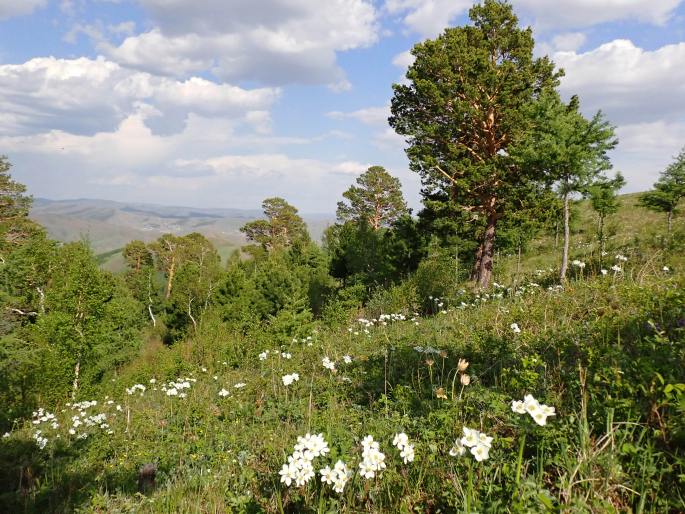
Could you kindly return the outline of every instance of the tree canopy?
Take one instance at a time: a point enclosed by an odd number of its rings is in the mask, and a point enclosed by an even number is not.
[[[309,242],[309,236],[305,222],[298,214],[298,210],[284,199],[277,197],[264,199],[262,206],[266,219],[253,221],[246,224],[240,229],[246,236],[248,240],[261,246],[264,250],[271,251],[286,248],[298,242]]]
[[[512,149],[525,140],[533,125],[531,106],[543,93],[554,91],[560,76],[549,58],[533,58],[534,42],[531,29],[519,28],[517,19],[510,4],[493,0],[486,0],[483,4],[475,6],[468,12],[472,25],[447,29],[438,38],[417,44],[411,51],[416,60],[407,73],[408,84],[395,84],[389,122],[398,133],[407,137],[410,167],[421,175],[424,197],[444,190],[446,200],[484,220],[485,227],[478,250],[476,277],[482,287],[487,287],[491,277],[496,225],[510,204],[531,188],[531,183],[540,179],[540,169],[521,165],[512,155]]]
[[[654,190],[648,192],[642,195],[640,199],[640,204],[651,210],[659,212],[663,212],[667,214],[668,232],[671,233],[672,219],[678,212],[678,204],[685,196],[685,148],[683,148],[671,164],[661,173],[659,178],[654,185]]]
[[[344,223],[348,221],[365,222],[375,231],[383,227],[387,227],[409,211],[402,195],[401,184],[398,178],[391,176],[382,166],[373,166],[357,178],[356,183],[343,193],[344,201],[337,203],[337,217],[339,222]]]

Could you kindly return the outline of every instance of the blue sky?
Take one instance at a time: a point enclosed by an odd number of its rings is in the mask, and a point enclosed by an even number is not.
[[[386,125],[392,83],[400,81],[410,61],[407,51],[417,42],[437,35],[446,27],[467,23],[467,0],[0,0],[0,152],[8,155],[14,166],[13,173],[36,196],[58,199],[83,197],[206,207],[256,208],[264,197],[281,195],[305,212],[332,212],[343,191],[370,165],[379,164],[401,178],[409,205],[420,208],[419,178],[409,171],[402,140]],[[612,156],[615,168],[627,176],[626,191],[646,190],[685,142],[685,0],[513,0],[522,23],[534,27],[537,54],[547,54],[567,72],[560,89],[564,95],[578,94],[587,115],[601,108],[616,126],[620,144]]]

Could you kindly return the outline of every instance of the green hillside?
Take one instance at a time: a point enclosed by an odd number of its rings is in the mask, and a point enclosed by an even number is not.
[[[620,211],[609,219],[611,237],[600,265],[594,215],[584,202],[578,205],[571,257],[588,265],[570,270],[573,278],[561,289],[555,278],[559,252],[552,234],[535,240],[525,250],[517,267],[517,255],[502,255],[496,262],[494,289],[475,293],[465,283],[440,297],[420,297],[412,280],[375,294],[364,309],[310,319],[277,319],[240,328],[217,309],[206,314],[195,333],[171,346],[162,345],[152,329],[135,359],[105,371],[102,385],[80,393],[77,404],[61,400],[26,423],[17,423],[1,443],[0,502],[4,511],[173,512],[677,512],[685,509],[685,223],[677,220],[670,245],[664,245],[664,218],[637,207],[635,194],[622,197]],[[299,437],[321,433],[327,447],[315,438],[301,443],[318,457],[294,457],[312,463],[315,476],[301,486],[281,478]],[[154,484],[140,494],[140,470],[146,463],[155,466]],[[487,443],[485,456],[476,452],[464,428],[479,431]],[[320,470],[342,460],[349,474],[332,472],[332,484],[324,483]],[[532,394],[528,411],[514,412],[511,403]],[[19,464],[22,474],[26,495],[13,492]],[[545,405],[555,408],[536,420],[532,413]],[[32,443],[37,437],[47,439],[43,451]],[[372,473],[367,469],[381,458],[384,465]],[[621,267],[602,276],[599,268]],[[369,434],[379,445],[363,443]]]

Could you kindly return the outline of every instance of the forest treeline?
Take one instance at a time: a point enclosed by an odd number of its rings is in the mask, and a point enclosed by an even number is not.
[[[495,255],[524,252],[531,241],[543,234],[560,238],[560,282],[566,281],[575,201],[586,197],[598,215],[597,238],[601,246],[606,241],[605,219],[618,210],[617,192],[626,183],[619,173],[612,175],[609,153],[618,143],[612,126],[601,112],[586,118],[577,95],[564,102],[557,90],[562,73],[548,57],[535,58],[532,30],[520,27],[510,3],[488,0],[470,9],[470,25],[448,29],[436,39],[416,44],[404,84],[395,84],[389,124],[406,139],[410,168],[421,176],[423,209],[412,214],[403,197],[399,181],[380,166],[372,166],[350,186],[337,206],[337,222],[326,230],[322,243],[312,241],[297,209],[282,198],[266,198],[262,205],[264,216],[241,227],[248,244],[222,262],[214,245],[203,234],[165,235],[150,243],[131,241],[123,250],[127,270],[117,275],[101,270],[87,242],[58,243],[28,217],[31,203],[25,187],[12,179],[8,158],[0,159],[0,431],[10,427],[13,420],[28,416],[36,405],[48,405],[92,389],[138,353],[144,337],[158,337],[168,345],[194,334],[208,316],[220,319],[237,331],[266,330],[277,342],[307,335],[315,319],[331,326],[344,325],[362,309],[382,302],[429,313],[433,297],[440,297],[467,285],[484,290],[492,285]],[[680,201],[685,195],[685,150],[662,173],[653,190],[640,198],[643,206],[663,213],[669,232]]]

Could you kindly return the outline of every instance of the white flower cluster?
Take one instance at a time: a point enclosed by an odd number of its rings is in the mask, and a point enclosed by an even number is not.
[[[53,429],[59,428],[59,425],[54,414],[46,411],[42,408],[39,408],[38,411],[33,411],[33,417],[32,422],[35,426],[45,422],[50,422]]]
[[[582,270],[583,269],[586,267],[586,263],[583,262],[579,260],[573,260],[571,264],[576,267],[577,267]]]
[[[266,350],[258,354],[258,357],[260,361],[265,361],[268,357],[271,352],[270,350]],[[282,351],[280,353],[281,358],[288,360],[292,359],[292,354],[288,352]],[[280,352],[276,351],[273,353],[280,354],[278,353]]]
[[[289,486],[293,483],[297,486],[303,486],[315,475],[312,461],[317,457],[325,455],[329,452],[328,444],[323,437],[323,434],[313,435],[308,433],[303,437],[298,437],[293,453],[288,458],[288,462],[284,464],[279,472],[281,476],[281,482]]]
[[[95,406],[99,403],[95,400],[89,401],[85,400],[87,401],[78,402],[73,404],[68,403],[65,405],[70,406],[75,410],[84,411],[89,408]]]
[[[297,373],[293,373],[286,375],[282,376],[282,381],[285,386],[288,386],[297,381],[299,381],[299,374]]]
[[[72,425],[68,431],[70,435],[76,435],[79,428],[83,426],[87,428],[97,427],[108,432],[106,434],[113,434],[113,430],[111,430],[110,426],[107,422],[107,417],[106,413],[87,415],[85,409],[97,405],[96,401],[87,401],[75,404],[71,407],[80,411],[71,417]],[[88,432],[81,432],[77,437],[81,439],[84,439],[88,437]],[[120,406],[117,404],[117,410],[121,410]]]
[[[336,369],[335,362],[330,359],[330,358],[326,356],[322,358],[322,363],[323,367],[331,371],[336,371]]]
[[[414,461],[415,457],[414,445],[409,444],[408,437],[404,432],[395,435],[394,439],[392,444],[400,450],[400,455],[402,458],[404,463],[407,464]]]
[[[38,446],[41,450],[44,449],[47,444],[48,440],[47,438],[41,435],[43,431],[39,430],[36,430],[32,437],[35,439]]]
[[[146,390],[146,388],[144,385],[140,384],[136,384],[131,387],[126,389],[126,391],[128,395],[133,395],[138,389],[140,392],[140,396],[144,396],[143,395]]]
[[[367,435],[362,441],[362,460],[359,464],[360,473],[364,478],[371,479],[379,472],[386,468],[385,459],[385,454],[379,451],[379,443],[375,441],[371,435]]]
[[[161,388],[165,392],[167,396],[176,396],[180,398],[184,398],[188,395],[183,390],[191,388],[191,382],[196,382],[196,379],[192,378],[182,378],[175,381],[171,381],[162,385]]]
[[[407,317],[401,313],[392,313],[390,314],[382,314],[377,318],[370,319],[362,318],[357,319],[357,321],[362,327],[363,334],[370,334],[369,328],[376,326],[386,326],[392,322],[406,321]],[[348,328],[348,332],[352,333],[359,336],[359,332],[353,328]],[[415,321],[417,315],[415,312],[415,317],[411,320]]]
[[[523,414],[528,413],[538,425],[542,426],[546,425],[547,417],[556,415],[555,408],[544,404],[540,404],[532,395],[529,394],[525,396],[523,401],[513,400],[511,406],[512,411],[519,414]]]
[[[621,273],[623,270],[620,265],[616,264],[611,267],[611,271],[612,270],[616,273]]]
[[[224,388],[223,388],[219,391],[218,395],[222,397],[225,397],[230,395],[229,391]]]
[[[322,483],[331,484],[335,492],[342,493],[346,484],[353,474],[343,461],[338,460],[332,469],[328,465],[318,471],[320,472]]]
[[[393,313],[389,314],[381,314],[377,320],[380,324],[385,325],[389,322],[405,321],[407,317],[403,314],[399,313]]]
[[[464,455],[466,450],[464,446],[459,439],[456,439],[454,444],[450,450],[449,451],[449,455],[453,457],[462,456]]]
[[[461,446],[470,448],[470,452],[474,457],[476,461],[480,462],[488,458],[493,438],[477,430],[463,427],[463,436],[459,442]]]
[[[615,257],[617,261],[626,262],[628,261],[628,258],[625,256],[621,254],[617,254]]]
[[[343,360],[345,364],[349,364],[352,363],[353,358],[349,355],[344,355],[343,358]]]
[[[521,333],[521,330],[518,324],[516,323],[512,323],[510,326],[511,330],[516,334],[517,334]]]
[[[243,388],[248,384],[240,382],[233,385],[235,389],[241,389]]]
[[[301,343],[305,344],[310,347],[313,345],[312,339],[313,340],[312,336],[306,336],[308,337],[298,340],[297,338],[293,338],[292,342],[295,343]]]

